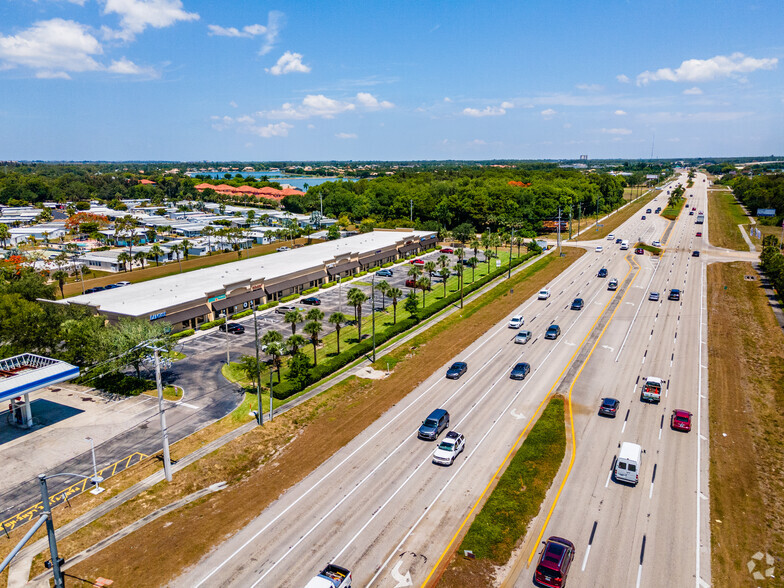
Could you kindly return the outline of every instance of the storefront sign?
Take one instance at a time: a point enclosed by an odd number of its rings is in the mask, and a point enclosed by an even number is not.
[[[217,301],[222,300],[226,298],[226,295],[224,294],[222,295],[216,296],[208,299],[208,303],[211,303]]]
[[[162,318],[166,316],[166,311],[162,311],[157,313],[150,315],[150,321],[151,321]]]

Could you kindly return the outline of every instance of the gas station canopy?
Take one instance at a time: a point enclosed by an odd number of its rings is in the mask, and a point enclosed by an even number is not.
[[[0,360],[0,401],[30,393],[47,386],[72,379],[79,375],[79,368],[66,362],[28,353]]]

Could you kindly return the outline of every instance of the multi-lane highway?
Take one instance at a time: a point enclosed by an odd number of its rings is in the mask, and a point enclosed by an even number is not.
[[[570,585],[593,584],[627,586],[636,582],[639,562],[644,561],[640,579],[643,585],[660,585],[654,570],[677,568],[675,585],[695,576],[696,540],[708,544],[706,531],[695,539],[699,504],[697,451],[699,431],[677,435],[666,428],[669,411],[676,406],[699,414],[700,361],[698,355],[701,305],[699,259],[689,257],[694,227],[685,215],[668,234],[665,253],[661,260],[620,250],[614,241],[603,240],[600,253],[591,242],[589,251],[549,285],[553,294],[546,300],[529,299],[518,309],[534,337],[525,345],[515,344],[506,322],[494,325],[456,359],[468,362],[468,372],[458,381],[443,378],[447,365],[433,366],[433,375],[366,430],[175,582],[175,586],[303,586],[328,561],[351,569],[356,586],[403,586],[425,582],[481,494],[549,396],[576,357],[584,359],[586,348],[594,346],[597,330],[607,328],[573,389],[573,402],[580,406],[575,423],[576,455],[572,469],[544,532],[568,537],[577,545],[578,555],[569,577]],[[452,428],[466,435],[466,449],[449,468],[430,463],[435,444],[417,439],[416,432],[422,420],[436,407],[449,410]],[[645,448],[641,482],[635,489],[606,482],[618,441],[635,440]],[[637,214],[614,234],[630,241],[663,239],[667,221],[649,213],[645,221]],[[658,375],[669,382],[661,405],[640,405],[637,376]],[[619,397],[623,408],[615,422],[594,414],[602,395]],[[509,379],[509,371],[518,360],[530,363],[533,370],[523,382]],[[685,290],[681,302],[667,302],[665,293],[674,286]],[[542,338],[550,324],[559,324],[562,335],[554,341]],[[648,291],[656,286],[665,299],[657,303],[647,301]],[[704,208],[705,193],[698,175],[695,201]],[[530,586],[532,569],[524,567],[518,584]],[[541,532],[546,512],[539,516],[529,537]],[[569,309],[575,296],[585,299],[583,311]],[[613,276],[622,284],[617,292],[606,287]],[[591,534],[594,538],[585,568],[581,569]],[[608,268],[608,278],[596,277],[601,267]],[[639,547],[644,535],[647,547],[642,559]],[[664,194],[650,206],[665,205]]]

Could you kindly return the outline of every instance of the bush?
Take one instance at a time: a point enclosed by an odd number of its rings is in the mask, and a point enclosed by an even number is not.
[[[129,396],[136,396],[147,390],[153,389],[157,385],[153,381],[135,377],[119,372],[114,372],[100,377],[95,382],[95,387],[107,392],[117,394]]]
[[[219,319],[212,321],[207,322],[203,324],[199,327],[199,330],[204,331],[216,326],[222,325],[226,322],[226,318],[219,318]]]
[[[382,268],[388,268],[393,266],[394,264],[394,262],[387,262],[381,265]]]
[[[328,282],[321,285],[320,287],[321,289],[325,289],[333,286],[337,284],[336,280],[331,282]]]
[[[366,271],[369,273],[374,273],[382,268],[380,266],[376,266],[371,268],[370,268]]]
[[[360,277],[364,276],[368,274],[368,271],[360,271],[353,277]]]
[[[171,339],[176,340],[195,334],[195,330],[193,329],[186,329],[182,331],[171,335]]]
[[[279,301],[272,301],[258,307],[257,311],[262,311],[268,309],[273,308],[279,305]]]
[[[245,317],[250,315],[253,313],[253,309],[251,308],[234,314],[229,318],[233,319],[237,319]]]
[[[280,303],[284,303],[289,302],[296,299],[300,297],[300,294],[293,294],[288,296],[284,297],[279,300]]]
[[[319,291],[319,287],[314,287],[303,291],[302,294],[303,295],[307,295],[312,294],[318,291]]]

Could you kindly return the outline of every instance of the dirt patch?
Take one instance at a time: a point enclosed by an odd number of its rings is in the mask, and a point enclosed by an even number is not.
[[[463,552],[452,554],[452,558],[449,561],[447,569],[441,578],[438,586],[446,586],[450,588],[475,588],[483,586],[491,586],[495,585],[495,579],[496,567],[491,561],[484,559],[472,559]]]
[[[446,319],[398,350],[407,358],[396,363],[394,372],[387,378],[380,380],[349,379],[224,447],[175,475],[172,484],[161,483],[94,523],[60,542],[61,555],[67,558],[144,515],[209,484],[224,480],[230,484],[226,489],[160,518],[71,569],[69,573],[84,578],[106,577],[114,580],[116,586],[134,586],[142,576],[147,586],[162,585],[196,562],[215,545],[247,524],[284,491],[302,479],[362,431],[370,420],[376,419],[429,376],[432,365],[440,365],[465,348],[584,253],[581,249],[565,248],[566,257],[546,257],[520,274],[535,277],[514,285],[512,292],[506,283],[493,290],[497,297],[489,304],[485,296]],[[334,428],[335,409],[341,412],[341,428]],[[42,573],[42,557],[34,565],[33,575]]]
[[[784,335],[778,325],[758,281],[746,281],[743,276],[755,273],[749,263],[737,263],[708,265],[708,320],[710,419],[710,493],[712,556],[712,579],[715,586],[755,586],[746,564],[756,552],[770,553],[775,559],[776,579],[765,579],[764,586],[784,586],[784,507],[784,438]]]
[[[374,369],[370,367],[365,367],[358,370],[356,374],[357,378],[377,380],[385,378],[388,374],[384,371]]]

